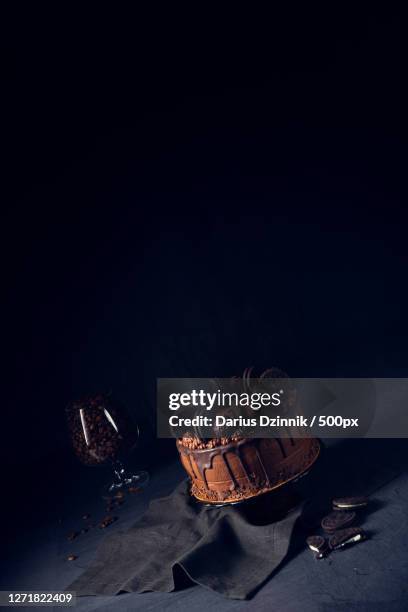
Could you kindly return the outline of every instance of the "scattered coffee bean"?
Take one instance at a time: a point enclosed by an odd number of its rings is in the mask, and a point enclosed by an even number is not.
[[[82,517],[83,520],[86,520],[90,518],[90,514],[89,513],[85,513]]]
[[[345,528],[351,525],[354,521],[356,517],[356,513],[354,512],[335,511],[324,517],[321,522],[321,526],[326,533],[333,534],[336,530]]]
[[[79,534],[77,533],[79,532],[73,531],[68,534],[67,539],[70,541],[74,540]]]
[[[352,510],[360,508],[366,507],[368,503],[368,498],[364,496],[358,496],[354,497],[346,497],[333,499],[333,510]]]
[[[330,538],[329,542],[329,546],[331,550],[337,550],[355,543],[362,541],[366,539],[366,535],[361,527],[350,527],[352,528],[343,529],[337,532]]]
[[[309,536],[306,541],[308,546],[313,553],[316,559],[322,559],[327,555],[329,551],[329,547],[326,538],[319,536]]]
[[[84,534],[88,532],[89,528],[87,526],[86,528],[82,528],[80,532],[82,534]]]
[[[106,516],[99,524],[99,528],[102,529],[106,528],[117,520],[117,517],[110,516]]]
[[[77,559],[79,557],[73,554],[72,554],[68,556],[67,559],[69,561],[73,561]]]

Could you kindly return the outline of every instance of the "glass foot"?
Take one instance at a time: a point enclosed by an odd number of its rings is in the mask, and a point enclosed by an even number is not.
[[[125,495],[137,493],[141,489],[147,485],[149,481],[149,473],[142,470],[128,476],[123,476],[120,480],[118,479],[104,486],[102,490],[102,497],[106,499],[110,499],[116,496],[121,497]]]

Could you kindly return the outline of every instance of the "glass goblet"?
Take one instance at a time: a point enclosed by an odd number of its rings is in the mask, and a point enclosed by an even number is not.
[[[149,479],[148,472],[140,470],[135,471],[127,469],[126,462],[137,446],[141,433],[138,423],[132,419],[125,409],[108,394],[96,394],[87,396],[68,405],[66,411],[71,440],[75,454],[82,463],[89,466],[110,465],[113,472],[112,481],[104,487],[102,494],[107,497],[111,497],[138,489],[146,485]]]

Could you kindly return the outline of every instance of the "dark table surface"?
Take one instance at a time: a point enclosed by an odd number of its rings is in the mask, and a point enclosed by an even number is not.
[[[394,440],[360,440],[336,444],[330,443],[321,461],[320,468],[326,475],[327,490],[319,491],[329,501],[334,491],[343,494],[369,490],[373,499],[372,510],[364,518],[364,527],[369,533],[368,541],[334,554],[322,561],[315,561],[310,551],[303,547],[296,549],[281,567],[251,600],[245,602],[226,599],[195,584],[173,593],[122,594],[115,597],[87,597],[78,599],[76,609],[81,610],[217,610],[279,610],[284,612],[325,610],[388,611],[408,609],[408,484],[406,442]],[[142,492],[131,497],[115,513],[119,520],[105,530],[94,528],[70,542],[66,537],[70,531],[80,529],[84,521],[81,516],[88,511],[96,523],[106,514],[104,505],[97,494],[98,485],[94,470],[83,470],[82,476],[62,498],[60,507],[49,520],[30,531],[30,535],[16,541],[1,574],[1,590],[64,590],[89,564],[101,539],[116,529],[123,529],[135,522],[145,511],[150,499],[168,494],[185,475],[177,461],[153,473],[148,487]],[[299,486],[307,493],[309,484],[305,479]],[[77,560],[69,562],[66,557],[72,553],[78,555]],[[344,482],[349,482],[349,491],[344,491]]]

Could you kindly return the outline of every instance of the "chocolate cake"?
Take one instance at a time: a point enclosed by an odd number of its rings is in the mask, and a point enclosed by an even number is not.
[[[273,490],[298,477],[310,468],[319,455],[320,446],[317,439],[309,438],[298,439],[286,438],[277,438],[259,439],[239,437],[211,439],[205,440],[194,435],[177,439],[177,447],[184,467],[191,479],[191,492],[194,497],[203,502],[216,504],[236,502],[252,498]]]

